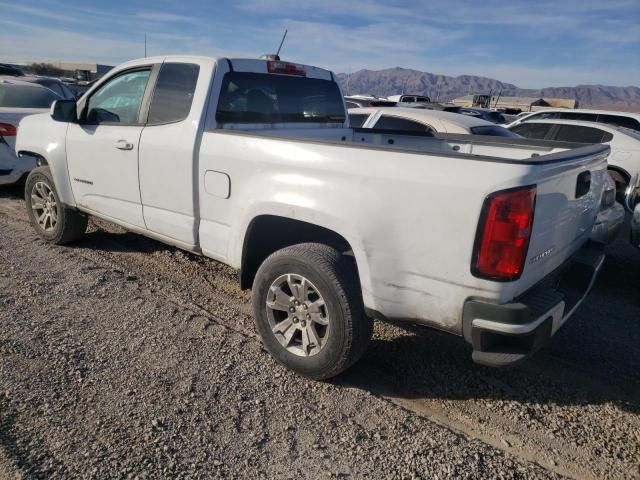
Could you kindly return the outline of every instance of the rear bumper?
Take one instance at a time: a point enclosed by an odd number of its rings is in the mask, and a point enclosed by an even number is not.
[[[623,206],[616,201],[610,208],[599,213],[594,224],[590,237],[592,241],[602,244],[609,244],[618,236],[623,226],[625,217],[625,211]]]
[[[466,300],[463,312],[463,331],[465,339],[473,346],[473,360],[477,363],[489,366],[500,367],[514,365],[526,359],[546,343],[571,316],[589,293],[602,266],[605,256],[601,249],[592,246],[581,249],[550,277],[510,303],[501,305],[475,300]]]

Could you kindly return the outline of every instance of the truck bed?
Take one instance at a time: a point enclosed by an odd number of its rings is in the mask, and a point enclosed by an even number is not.
[[[522,138],[480,136],[456,134],[436,134],[412,132],[400,132],[392,130],[378,130],[363,128],[349,128],[247,129],[233,129],[222,130],[226,133],[282,139],[359,148],[370,148],[418,154],[435,154],[464,159],[533,165],[573,161],[584,156],[599,152],[605,147],[598,145],[587,147],[581,143],[547,141]]]
[[[365,305],[391,318],[408,319],[461,334],[461,307],[469,295],[498,303],[510,302],[560,266],[588,240],[598,207],[606,173],[607,146],[597,145],[568,149],[572,145],[490,137],[456,138],[408,135],[345,128],[325,129],[217,129],[205,130],[200,150],[200,178],[213,171],[224,171],[231,179],[231,198],[220,201],[204,193],[207,187],[203,183],[200,196],[201,216],[200,239],[206,254],[236,266],[241,265],[242,235],[252,217],[266,213],[312,223],[340,233],[351,244],[358,264]],[[537,195],[533,232],[522,278],[505,284],[476,277],[470,271],[477,227],[485,198],[493,192],[535,184]],[[588,170],[592,178],[588,193],[576,198],[578,176]],[[248,212],[241,199],[252,198],[253,208]],[[238,233],[228,231],[239,224]]]

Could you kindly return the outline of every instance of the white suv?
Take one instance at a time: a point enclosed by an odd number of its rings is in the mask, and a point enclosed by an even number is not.
[[[600,123],[615,126],[628,128],[633,130],[640,131],[640,114],[636,113],[610,111],[602,110],[579,109],[544,109],[546,110],[531,113],[528,115],[520,117],[506,127],[512,127],[519,124],[535,120],[571,120]]]

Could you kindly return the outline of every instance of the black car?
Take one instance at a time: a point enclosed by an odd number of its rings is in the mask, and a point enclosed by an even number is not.
[[[20,77],[24,76],[24,74],[18,67],[8,64],[4,64],[0,63],[0,75],[11,76],[16,77]]]

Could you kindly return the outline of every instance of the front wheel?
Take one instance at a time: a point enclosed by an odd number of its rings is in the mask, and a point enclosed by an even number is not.
[[[305,243],[285,248],[274,253],[265,260],[259,269],[254,280],[252,300],[257,327],[265,347],[278,362],[304,376],[319,380],[333,377],[348,368],[360,358],[366,349],[372,334],[372,320],[364,314],[356,268],[352,258],[343,256],[335,249],[323,244]]]
[[[32,225],[40,237],[49,242],[60,245],[74,241],[80,238],[86,230],[88,220],[87,216],[62,204],[59,198],[49,167],[43,166],[32,170],[27,179],[25,187],[25,199],[28,215]]]

